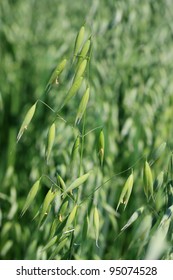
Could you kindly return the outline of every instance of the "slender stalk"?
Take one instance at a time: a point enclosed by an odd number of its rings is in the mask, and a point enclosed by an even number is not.
[[[80,177],[82,174],[82,162],[83,158],[84,146],[84,142],[85,130],[86,116],[86,112],[84,113],[84,117],[82,131],[81,140],[82,138],[81,143],[81,147],[80,160],[79,175]]]

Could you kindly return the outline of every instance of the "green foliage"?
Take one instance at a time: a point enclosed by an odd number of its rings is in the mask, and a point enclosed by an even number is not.
[[[130,1],[84,1],[82,5],[77,1],[60,1],[54,0],[44,1],[1,0],[0,5],[0,14],[1,24],[0,29],[1,51],[0,86],[0,144],[1,158],[0,177],[1,181],[0,200],[0,259],[171,259],[173,254],[172,224],[173,200],[173,142],[172,138],[173,132],[172,113],[173,97],[172,62],[173,58],[172,39],[172,15],[173,5],[171,1],[140,1],[136,0]],[[77,37],[82,26],[82,35]],[[54,129],[50,136],[50,128]]]

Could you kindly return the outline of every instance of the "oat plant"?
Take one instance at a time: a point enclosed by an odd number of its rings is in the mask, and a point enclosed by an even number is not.
[[[37,212],[32,214],[36,232],[47,232],[46,237],[39,247],[38,258],[43,259],[109,259],[113,258],[122,259],[134,258],[139,259],[147,259],[172,258],[173,249],[172,228],[173,209],[172,154],[164,141],[151,154],[144,152],[134,161],[132,165],[115,172],[111,170],[113,163],[106,154],[109,147],[109,136],[106,131],[106,126],[103,122],[100,126],[88,127],[87,120],[98,105],[94,100],[90,68],[92,64],[92,36],[88,35],[85,24],[80,29],[76,37],[71,57],[62,57],[49,79],[42,96],[27,111],[17,136],[18,146],[24,137],[31,137],[29,126],[42,105],[49,113],[49,124],[45,138],[44,149],[44,154],[40,160],[44,162],[42,171],[30,189],[22,209],[21,216],[26,215],[27,211],[32,211],[34,205],[43,197],[41,204],[37,206]],[[60,102],[52,105],[48,102],[53,91],[59,96]],[[168,160],[163,169],[158,173],[157,163],[163,159],[165,153]],[[95,150],[88,153],[88,138],[92,134]],[[64,144],[62,151],[58,151],[60,142],[58,136]],[[66,142],[67,132],[70,136]],[[70,82],[64,84],[65,79]],[[119,159],[115,157],[115,164]],[[59,153],[62,157],[59,162]]]

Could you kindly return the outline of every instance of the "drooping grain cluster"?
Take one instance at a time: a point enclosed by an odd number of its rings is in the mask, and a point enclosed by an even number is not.
[[[128,248],[129,250],[137,245],[138,248],[136,253],[137,257],[145,257],[146,259],[157,258],[167,249],[167,243],[166,239],[169,233],[171,226],[173,209],[172,202],[172,180],[165,182],[165,171],[161,171],[155,179],[154,167],[167,147],[164,141],[151,155],[151,160],[146,160],[142,168],[141,185],[137,187],[135,180],[136,176],[140,176],[137,168],[129,168],[119,173],[125,174],[131,169],[131,173],[126,179],[123,186],[122,181],[117,183],[113,178],[119,176],[114,174],[111,178],[104,180],[105,169],[108,172],[110,165],[107,156],[107,136],[104,129],[101,129],[97,138],[96,161],[100,160],[98,167],[94,161],[90,164],[85,164],[83,157],[85,154],[85,141],[87,141],[87,132],[85,135],[85,118],[90,96],[90,85],[86,74],[90,60],[91,37],[85,39],[85,26],[82,26],[77,35],[74,48],[71,66],[72,72],[71,82],[64,95],[62,105],[57,113],[67,107],[73,99],[77,103],[78,107],[75,113],[76,117],[71,128],[79,133],[73,137],[72,149],[69,153],[69,163],[68,170],[70,175],[59,172],[58,160],[54,155],[57,134],[59,132],[56,112],[47,133],[47,142],[45,149],[46,170],[52,175],[43,174],[34,184],[29,192],[22,210],[22,215],[24,215],[37,199],[41,192],[40,184],[43,188],[47,185],[48,189],[36,216],[39,229],[44,229],[45,225],[49,223],[49,238],[42,248],[49,259],[61,258],[61,254],[63,251],[63,258],[67,259],[75,256],[76,252],[85,252],[84,244],[89,240],[95,240],[95,244],[98,250],[105,250],[101,248],[101,241],[105,233],[109,234],[109,227],[112,226],[116,233],[116,241],[121,236],[125,235],[126,231],[129,227],[133,230],[138,224]],[[49,93],[53,86],[59,84],[59,77],[64,70],[67,63],[67,59],[63,59],[54,70],[48,82],[45,92]],[[27,112],[17,136],[17,143],[29,125],[35,113],[37,101]],[[120,221],[125,210],[133,208],[133,201],[138,199],[143,202],[129,214],[129,218],[125,222]],[[108,182],[112,182],[110,188],[105,196],[104,187]],[[159,213],[158,223],[155,221],[154,213]],[[152,253],[160,240],[160,247],[156,250],[155,254]],[[57,166],[53,166],[51,162],[54,157]],[[74,165],[78,169],[74,176],[73,169]],[[78,93],[82,96],[78,105]],[[44,185],[45,177],[50,183]],[[120,194],[118,198],[117,194],[120,189]],[[167,207],[166,213],[162,210]],[[50,168],[54,170],[55,176]],[[91,167],[93,172],[89,172]],[[105,203],[100,204],[100,200]],[[145,245],[148,244],[147,251]],[[82,130],[81,123],[83,124]]]

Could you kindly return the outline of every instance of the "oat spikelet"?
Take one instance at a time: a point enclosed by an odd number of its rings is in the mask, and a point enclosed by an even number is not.
[[[75,205],[68,217],[66,224],[66,228],[68,228],[73,222],[76,216],[77,208],[79,206]]]
[[[75,119],[75,124],[79,124],[83,116],[87,106],[89,98],[90,88],[88,87],[85,92],[83,96],[79,105],[79,107],[77,112],[76,121]]]
[[[73,161],[76,157],[79,152],[80,142],[80,138],[81,137],[77,136],[73,145],[71,153],[71,162],[73,162]]]
[[[79,61],[78,59],[77,69],[81,63],[83,59],[85,59],[87,55],[90,48],[91,42],[91,41],[89,38],[84,44],[81,51],[79,55]]]
[[[51,188],[47,193],[45,198],[43,202],[43,204],[40,215],[39,225],[41,225],[41,223],[43,219],[48,213],[48,209],[51,203],[54,199],[57,193],[57,190],[53,191]]]
[[[99,213],[97,207],[95,207],[94,210],[93,219],[95,232],[96,242],[96,246],[99,247],[98,245],[99,233]]]
[[[103,165],[104,158],[105,144],[105,139],[103,130],[101,130],[99,137],[99,157],[101,168]]]
[[[66,105],[66,104],[70,99],[74,97],[81,86],[82,84],[83,78],[82,76],[77,79],[76,80],[72,85],[69,90],[66,96],[62,107],[65,105]]]
[[[52,151],[53,145],[54,143],[56,130],[55,129],[55,123],[53,123],[50,128],[48,132],[47,144],[46,149],[46,155],[47,163],[48,163],[51,151]]]
[[[27,210],[31,205],[38,192],[40,185],[40,179],[36,181],[29,192],[27,197],[26,200],[26,201],[22,210],[21,216],[23,216]]]
[[[149,164],[146,160],[144,166],[143,171],[143,175],[144,187],[144,191],[147,198],[148,200],[150,195],[151,195],[153,199],[153,178],[151,169]]]
[[[24,132],[28,127],[28,126],[30,123],[34,115],[36,107],[37,101],[28,111],[21,126],[17,136],[17,142],[19,141],[22,136]]]
[[[81,63],[77,69],[73,82],[75,82],[79,77],[83,76],[84,73],[87,65],[87,61],[85,58]]]
[[[63,194],[65,194],[72,191],[73,190],[78,187],[85,182],[88,178],[90,174],[91,173],[87,173],[83,175],[78,178],[65,190]]]
[[[63,59],[57,66],[53,72],[50,78],[46,87],[45,92],[48,93],[53,85],[56,84],[57,86],[58,82],[58,79],[60,75],[63,71],[66,65],[67,61],[66,59]]]
[[[43,249],[44,250],[46,250],[53,246],[56,242],[58,238],[58,236],[54,236],[54,237],[50,239]]]
[[[116,211],[117,211],[121,203],[125,204],[124,205],[124,211],[127,205],[132,191],[133,183],[134,179],[133,178],[133,173],[131,173],[131,174],[126,181],[121,193],[118,203]]]
[[[74,61],[76,57],[80,50],[81,46],[83,42],[85,30],[85,28],[86,27],[82,26],[79,31],[76,37],[74,48],[73,61]]]
[[[134,212],[125,225],[121,230],[122,231],[123,231],[129,227],[132,223],[134,223],[143,212],[144,211],[144,207],[143,206],[141,207]]]

